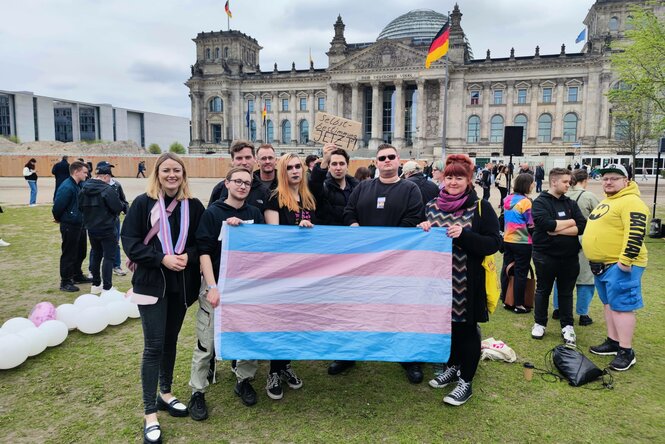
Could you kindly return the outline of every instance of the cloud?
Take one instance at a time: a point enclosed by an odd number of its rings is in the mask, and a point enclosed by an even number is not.
[[[128,71],[133,79],[140,82],[151,83],[164,83],[168,84],[187,81],[185,80],[189,77],[188,66],[177,67],[179,68],[163,65],[163,64],[140,61],[137,61],[131,64]]]

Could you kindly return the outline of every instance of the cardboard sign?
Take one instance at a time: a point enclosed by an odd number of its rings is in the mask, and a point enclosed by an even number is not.
[[[323,144],[332,143],[341,148],[352,151],[357,149],[358,141],[362,139],[362,123],[347,119],[322,112],[317,112],[315,122],[314,129],[312,133],[312,140]]]

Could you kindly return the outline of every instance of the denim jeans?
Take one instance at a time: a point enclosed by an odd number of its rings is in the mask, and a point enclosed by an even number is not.
[[[103,290],[109,290],[112,286],[113,262],[116,253],[117,243],[117,234],[114,232],[104,234],[100,235],[89,233],[91,248],[91,254],[90,267],[92,275],[93,285],[98,286],[103,282]],[[101,263],[101,277],[100,274],[100,261]]]
[[[144,348],[141,369],[141,373],[144,409],[145,415],[157,412],[156,401],[156,390],[159,382],[159,389],[161,393],[170,393],[173,379],[173,372],[176,356],[176,348],[178,336],[186,313],[186,306],[184,300],[184,295],[179,292],[168,292],[153,305],[139,305],[144,337]]]
[[[27,180],[30,190],[30,205],[35,204],[36,204],[37,194],[38,191],[37,182],[33,180]]]
[[[589,307],[594,295],[595,289],[595,285],[585,285],[578,284],[576,287],[577,294],[576,305],[576,315],[588,315]],[[559,309],[558,298],[558,293],[556,281],[553,288],[553,309]]]

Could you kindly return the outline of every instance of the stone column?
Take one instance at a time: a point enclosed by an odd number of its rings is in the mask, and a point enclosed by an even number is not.
[[[566,80],[562,78],[557,79],[556,92],[555,114],[553,117],[552,140],[554,142],[558,142],[562,141],[563,131],[563,113],[564,91],[564,80]]]
[[[326,110],[327,113],[331,114],[336,115],[337,111],[337,83],[330,83],[327,87]]]
[[[204,142],[206,138],[205,134],[203,118],[203,92],[194,92],[192,100],[193,114],[192,130],[193,134],[193,139],[200,142]]]
[[[393,145],[398,149],[404,148],[405,142],[405,130],[404,91],[404,84],[403,80],[399,79],[394,81],[395,89],[395,99],[394,120],[395,128],[393,128]]]
[[[189,95],[191,103],[191,110],[192,120],[191,124],[192,130],[192,143],[199,142],[200,138],[198,127],[198,115],[197,102],[195,99],[195,93],[190,93]]]
[[[262,108],[261,101],[262,103],[261,92],[257,92],[254,101],[254,113],[250,115],[250,121],[252,118],[255,122],[256,132],[256,140],[257,144],[262,142],[263,137],[262,136],[262,117],[261,119]],[[251,130],[251,122],[250,124],[250,132]]]
[[[358,102],[359,94],[359,86],[358,82],[354,82],[350,84],[351,88],[351,120],[361,122],[358,110],[359,110],[359,100]]]
[[[425,118],[427,110],[426,109],[426,102],[425,81],[419,78],[416,83],[417,88],[416,123],[416,140],[414,144],[414,147],[417,154],[422,152],[425,144],[426,122]]]
[[[483,85],[482,96],[481,101],[482,105],[481,128],[481,143],[489,143],[490,130],[491,126],[490,121],[490,107],[489,107],[491,99],[491,82],[484,82]]]
[[[372,90],[372,124],[371,137],[369,145],[369,149],[376,150],[382,142],[382,114],[381,85],[379,81],[371,82]]]
[[[448,153],[448,142],[451,138],[451,135],[448,130],[451,126],[447,124],[447,120],[450,120],[450,97],[448,97],[448,102],[446,105],[446,79],[439,79],[439,86],[440,89],[439,94],[439,124],[440,126],[439,131],[436,137],[439,138],[440,142],[435,142],[432,155],[435,155],[436,150],[439,158],[442,154],[442,138],[443,134],[442,129],[445,124],[446,148],[446,153]],[[444,116],[444,107],[448,107],[446,116]],[[441,147],[440,151],[436,147]]]
[[[308,100],[309,122],[309,139],[311,140],[314,129],[315,117],[316,110],[315,109],[316,102],[315,99],[315,90],[309,90],[308,93]]]
[[[299,141],[299,128],[297,120],[296,111],[296,103],[297,99],[295,90],[289,91],[290,97],[289,101],[290,105],[291,135],[291,144],[296,145]]]
[[[228,142],[231,138],[230,134],[231,130],[230,125],[231,125],[230,118],[230,108],[231,104],[230,99],[230,95],[228,91],[224,91],[222,94],[223,104],[223,119],[224,121],[222,131],[222,140]]]
[[[343,84],[337,84],[337,102],[336,115],[340,117],[347,117],[345,116],[344,115],[344,95],[345,85]]]
[[[599,92],[597,96],[600,102],[598,105],[600,117],[597,136],[600,137],[610,139],[612,138],[612,129],[610,125],[610,104],[609,100],[602,100],[610,90],[611,73],[601,73],[598,86]]]
[[[510,126],[514,125],[513,107],[514,101],[514,86],[515,82],[511,80],[507,82],[505,101],[506,99],[506,114],[504,117],[504,126]]]
[[[540,90],[539,84],[539,80],[535,79],[531,81],[531,85],[529,89],[530,99],[530,113],[528,117],[528,139],[532,139],[535,144],[539,143],[538,142],[538,120],[539,116],[538,111],[539,90]]]
[[[281,143],[281,138],[282,132],[281,121],[282,117],[280,113],[281,111],[281,99],[279,96],[279,92],[275,92],[273,95],[275,101],[272,106],[273,107],[274,117],[273,125],[274,131],[274,139],[278,145]]]

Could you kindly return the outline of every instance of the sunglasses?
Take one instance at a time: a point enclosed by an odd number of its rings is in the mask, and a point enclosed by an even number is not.
[[[244,181],[240,179],[233,179],[229,181],[232,182],[237,186],[240,187],[245,186],[246,188],[250,188],[252,184],[252,182],[250,181]]]
[[[287,171],[290,171],[295,168],[296,170],[300,170],[302,166],[301,165],[299,162],[298,164],[292,165],[287,165],[286,168]]]
[[[395,154],[391,154],[391,155],[378,156],[377,159],[378,161],[383,162],[387,160],[385,159],[391,160],[395,160],[397,156]]]

